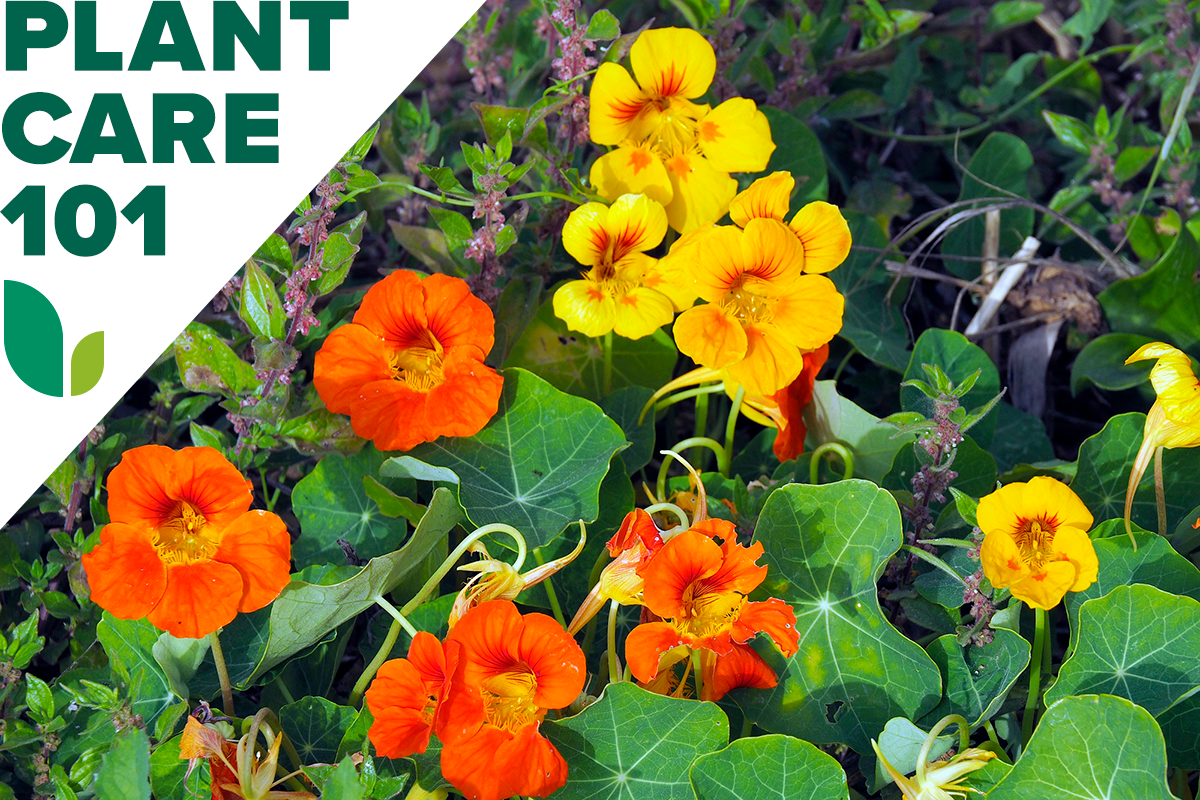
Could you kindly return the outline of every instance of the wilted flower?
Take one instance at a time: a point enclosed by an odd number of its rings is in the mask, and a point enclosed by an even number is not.
[[[200,723],[195,717],[189,716],[180,741],[180,757],[191,761],[189,773],[199,759],[207,758],[210,765],[212,800],[315,800],[316,796],[308,791],[278,791],[273,788],[300,772],[294,772],[281,778],[276,777],[282,734],[277,734],[263,721],[267,712],[265,708],[255,716],[249,732],[236,740],[229,739],[215,726]],[[261,731],[266,741],[267,751],[264,757],[258,746],[258,735]]]
[[[904,800],[950,800],[954,796],[965,798],[968,791],[983,795],[981,791],[961,785],[970,773],[983,767],[990,760],[996,757],[995,753],[977,748],[969,748],[957,754],[945,762],[920,762],[912,779],[903,775],[892,766],[883,755],[876,741],[871,739],[872,746],[881,765],[900,789]]]

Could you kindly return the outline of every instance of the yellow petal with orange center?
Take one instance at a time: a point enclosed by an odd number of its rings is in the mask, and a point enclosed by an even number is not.
[[[671,201],[665,205],[670,226],[681,233],[715,224],[726,212],[736,192],[737,182],[725,172],[716,169],[699,153],[680,153],[668,158],[665,163],[666,170],[673,194]]]
[[[741,227],[745,227],[749,220],[756,218],[766,218],[781,221],[786,216],[795,182],[790,173],[786,171],[778,171],[755,181],[744,191],[738,194],[730,204],[729,215],[733,222]]]
[[[803,245],[805,273],[825,273],[835,268],[843,262],[850,252],[851,236],[848,225],[837,206],[821,201],[816,201],[807,204],[794,216],[789,225]]]
[[[746,98],[733,98],[722,103],[698,120],[696,130],[697,142],[706,159],[717,169],[726,172],[760,172],[766,169],[776,146],[772,140],[769,122],[764,114],[758,110],[754,101]]]
[[[596,282],[585,280],[567,282],[555,292],[553,299],[554,314],[566,322],[568,328],[590,337],[602,336],[613,329],[615,314],[615,308],[612,300]]]
[[[715,75],[716,59],[714,49],[700,33],[688,28],[661,28],[644,31],[637,39],[630,50],[630,62],[638,83],[653,98],[679,97],[693,99],[701,96],[707,91]]]
[[[745,271],[742,243],[742,231],[730,226],[708,227],[684,235],[679,241],[688,243],[673,250],[666,259],[673,268],[691,275],[693,285],[698,296],[710,303],[720,302],[743,275]]]
[[[615,145],[634,135],[647,124],[647,116],[657,119],[659,112],[648,95],[640,88],[623,66],[610,62],[600,65],[593,81],[590,94],[589,121],[591,140],[599,144]]]
[[[980,555],[984,574],[996,588],[1005,588],[1025,579],[1030,573],[1030,568],[1026,563],[1014,539],[1004,530],[994,530],[987,533],[981,548]]]
[[[1058,604],[1075,580],[1076,574],[1076,567],[1068,561],[1055,561],[1047,563],[1024,579],[1012,585],[1010,589],[1013,596],[1025,602],[1032,607],[1049,610]]]
[[[614,331],[617,335],[630,339],[637,339],[650,335],[673,319],[674,311],[671,301],[666,295],[648,288],[635,288],[614,299]]]
[[[678,313],[691,307],[697,298],[693,280],[681,260],[658,259],[642,278],[643,286],[661,292],[671,301],[674,311]]]
[[[748,344],[746,333],[739,322],[722,311],[719,306],[709,304],[694,307],[685,311],[677,318],[673,329],[678,348],[698,364],[714,369],[720,369],[740,361],[745,357]]]
[[[740,361],[725,367],[731,379],[743,385],[748,393],[760,395],[772,394],[784,388],[798,376],[803,368],[803,357],[801,352],[786,340],[779,328],[770,324],[745,325],[747,345],[745,357]]]
[[[805,274],[800,276],[791,286],[786,295],[775,298],[772,304],[774,323],[789,343],[803,350],[813,350],[830,341],[841,330],[845,301],[832,282],[826,276]]]
[[[751,290],[764,295],[782,295],[791,294],[796,281],[801,278],[804,265],[804,254],[799,242],[783,224],[774,219],[749,219],[741,236],[743,270],[770,286],[759,287]]]
[[[1150,372],[1150,379],[1167,418],[1179,425],[1200,427],[1200,383],[1192,369],[1191,360],[1187,354],[1165,343],[1153,342],[1140,348],[1126,360],[1125,364],[1154,358],[1158,360]]]
[[[1056,531],[1053,543],[1053,548],[1059,557],[1069,561],[1076,569],[1075,582],[1069,587],[1069,591],[1083,591],[1098,579],[1098,561],[1092,541],[1084,531],[1070,526],[1062,526]]]
[[[599,202],[589,202],[578,207],[571,212],[563,226],[562,237],[564,249],[583,266],[594,266],[600,262],[606,251],[609,237],[605,225],[610,209]]]
[[[598,193],[606,199],[613,200],[625,194],[644,194],[665,206],[671,202],[674,196],[674,188],[665,166],[661,159],[647,147],[625,144],[600,157],[593,165],[590,174],[590,180]]]
[[[658,246],[662,241],[667,231],[667,216],[662,204],[643,194],[624,194],[617,198],[608,210],[604,226],[612,245],[612,259],[617,261],[634,252],[643,252]]]

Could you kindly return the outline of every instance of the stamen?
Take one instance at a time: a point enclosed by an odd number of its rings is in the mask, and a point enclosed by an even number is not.
[[[161,560],[168,564],[189,564],[211,559],[220,545],[220,533],[213,530],[202,513],[189,502],[181,500],[175,503],[166,520],[154,534],[152,543]]]

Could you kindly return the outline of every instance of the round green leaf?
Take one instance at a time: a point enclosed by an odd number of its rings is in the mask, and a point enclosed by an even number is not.
[[[279,709],[280,724],[295,747],[304,763],[327,762],[336,762],[339,743],[358,715],[355,709],[339,705],[320,697],[306,697]]]
[[[1127,413],[1110,418],[1101,432],[1087,439],[1080,447],[1077,474],[1071,485],[1098,521],[1123,517],[1125,493],[1134,459],[1141,444],[1145,415],[1138,413]],[[1165,449],[1163,460],[1164,485],[1167,511],[1168,532],[1173,531],[1194,505],[1200,494],[1200,448]],[[1157,527],[1157,514],[1152,469],[1147,469],[1134,498],[1131,520],[1149,531]]]
[[[504,388],[496,416],[476,436],[443,438],[413,449],[408,459],[451,470],[458,478],[459,499],[471,522],[480,526],[500,521],[514,526],[524,535],[531,550],[554,541],[567,525],[582,519],[590,522],[597,518],[599,489],[613,455],[628,446],[623,432],[594,403],[561,392],[537,376],[520,369],[504,370]],[[381,468],[385,476],[407,476],[411,473],[395,458]]]
[[[697,800],[842,800],[849,798],[845,772],[837,761],[810,743],[784,735],[771,734],[765,736],[738,739],[723,750],[699,757],[692,764],[690,776]]]
[[[1099,692],[1124,697],[1157,715],[1200,685],[1200,661],[1195,657],[1200,651],[1200,602],[1192,598],[1170,594],[1154,587],[1139,584],[1132,586],[1119,586],[1103,597],[1085,602],[1080,609],[1072,654],[1061,666],[1057,680],[1046,694],[1046,703],[1052,703],[1065,696]]]
[[[993,642],[982,646],[970,645],[965,648],[959,645],[955,635],[941,636],[928,646],[928,653],[941,671],[945,688],[942,702],[925,715],[925,722],[931,725],[946,715],[959,714],[965,717],[973,729],[994,716],[999,710],[1009,691],[1029,663],[1031,645],[1023,637],[1008,629],[998,628],[993,631]]]
[[[989,800],[1028,800],[1032,798],[1085,798],[1095,800],[1125,798],[1141,800],[1174,800],[1166,784],[1166,755],[1161,730],[1149,713],[1122,698],[1100,695],[1064,698],[1048,708],[1035,731],[1028,748],[1009,774],[988,793]]]
[[[923,650],[892,627],[880,612],[875,582],[902,541],[900,514],[892,496],[873,484],[858,479],[826,485],[787,485],[774,492],[764,505],[754,537],[766,547],[762,562],[770,568],[762,590],[791,604],[796,611],[800,650],[784,664],[776,652],[766,654],[776,667],[780,682],[775,689],[739,692],[738,701],[759,727],[820,743],[845,742],[860,753],[871,753],[870,742],[892,717],[918,718],[937,703],[941,695],[940,672]]]
[[[568,763],[569,781],[554,796],[559,800],[645,800],[696,800],[686,767],[701,755],[715,751],[728,743],[728,718],[716,704],[658,696],[628,683],[609,684],[601,698],[578,715],[559,722],[543,722],[542,731]]]
[[[1121,333],[1110,333],[1098,337],[1089,342],[1077,356],[1071,368],[1071,394],[1077,394],[1090,383],[1102,389],[1113,391],[1128,389],[1145,384],[1154,361],[1147,361],[1126,365],[1124,360],[1143,345],[1152,341],[1150,337],[1137,334]]]
[[[1196,265],[1200,260],[1200,246],[1187,227],[1183,226],[1166,253],[1151,269],[1141,275],[1116,282],[1097,297],[1114,331],[1144,335],[1155,340],[1166,340],[1185,350],[1194,350],[1200,343],[1200,286],[1194,278]]]

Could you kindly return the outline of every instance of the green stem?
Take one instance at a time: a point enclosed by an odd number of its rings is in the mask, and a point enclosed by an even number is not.
[[[697,447],[705,447],[713,451],[717,456],[718,468],[722,475],[728,475],[727,454],[725,448],[713,439],[705,437],[693,437],[677,443],[671,450],[680,453],[690,448]],[[667,472],[671,463],[670,459],[664,459],[661,465],[656,486],[659,499],[665,501],[666,484]]]
[[[543,192],[533,192],[510,196],[504,198],[504,202],[541,198],[562,200],[578,205],[583,205],[585,201],[582,201],[574,197],[561,193],[541,191]]]
[[[607,628],[607,640],[610,683],[620,682],[621,669],[619,660],[616,651],[616,632],[619,604],[617,600],[613,599],[610,604]]]
[[[951,724],[957,724],[958,728],[960,741],[959,752],[965,751],[970,745],[968,724],[965,718],[957,714],[952,714],[944,717],[930,730],[925,739],[917,759],[916,772],[914,777],[918,786],[926,786],[926,767],[932,747],[943,730]]]
[[[839,363],[831,380],[833,380],[835,384],[853,356],[858,352],[857,348],[852,346],[847,353]]]
[[[853,478],[854,472],[854,457],[850,450],[842,444],[835,442],[827,442],[817,447],[812,454],[810,461],[810,483],[816,486],[819,482],[819,460],[828,453],[834,453],[840,457],[844,466],[844,473],[841,479],[846,480]]]
[[[685,390],[668,396],[660,400],[655,404],[654,409],[656,414],[672,405],[687,399],[724,391],[724,383],[716,383]]]
[[[226,664],[217,631],[209,633],[209,641],[220,683],[225,714],[231,717],[235,716],[232,689]]]
[[[605,396],[611,395],[612,387],[613,355],[613,333],[611,330],[603,336],[603,384]]]
[[[648,514],[652,515],[661,511],[666,511],[672,513],[679,521],[682,528],[689,528],[691,524],[685,512],[674,504],[665,502],[649,506],[645,510]]]
[[[739,738],[747,738],[752,732],[753,722],[747,714],[743,714],[743,721]]]
[[[739,385],[733,400],[726,426],[724,456],[723,462],[719,461],[719,468],[721,476],[728,479],[730,466],[733,454],[736,424],[745,395],[744,387]]]
[[[702,438],[707,436],[707,428],[709,404],[709,393],[697,395],[695,405],[694,438]],[[703,471],[706,465],[707,453],[701,452],[696,464],[698,471]]]
[[[703,699],[703,686],[701,658],[701,652],[698,650],[693,650],[691,656],[693,671],[693,675],[696,692],[695,697],[698,701]]]
[[[919,547],[907,544],[903,544],[900,548],[913,554],[952,577],[965,586],[965,580],[951,567],[944,561],[938,557]]]
[[[1022,725],[1022,737],[1023,747],[1027,748],[1033,732],[1035,718],[1039,702],[1041,675],[1043,667],[1045,643],[1047,632],[1047,611],[1038,607],[1035,611],[1035,634],[1032,649],[1032,658],[1030,666],[1029,691],[1025,707]]]
[[[545,589],[554,616],[560,624],[565,629],[567,626],[557,595],[550,578],[546,578],[542,583]],[[541,553],[540,548],[533,551],[534,558],[539,566],[544,565],[545,560]]]
[[[407,619],[407,618],[388,601],[380,595],[377,595],[372,598],[373,602],[379,606],[390,615],[393,619],[411,638],[415,638],[418,631]]]
[[[274,685],[280,693],[287,704],[291,704],[295,702],[294,698],[281,677],[277,675],[277,676],[274,680]],[[300,762],[297,762],[297,766],[300,766]]]
[[[474,542],[491,533],[504,533],[513,538],[517,546],[517,556],[512,566],[519,573],[527,555],[527,547],[524,537],[513,527],[503,523],[493,523],[477,529],[467,536],[439,566],[414,597],[395,614],[392,625],[380,648],[354,686],[349,699],[350,706],[357,707],[363,694],[379,668],[383,664],[399,636],[402,626],[400,619],[408,616],[426,600],[438,587],[443,579]],[[410,635],[415,635],[415,631],[410,630]]]
[[[1162,461],[1164,448],[1160,446],[1155,450],[1154,459],[1154,480],[1158,522],[1158,530],[1161,536],[1167,537],[1167,514],[1166,510]]]
[[[1003,752],[1004,748],[999,739],[995,728],[991,720],[985,720],[984,726],[990,741],[1001,751]]]

